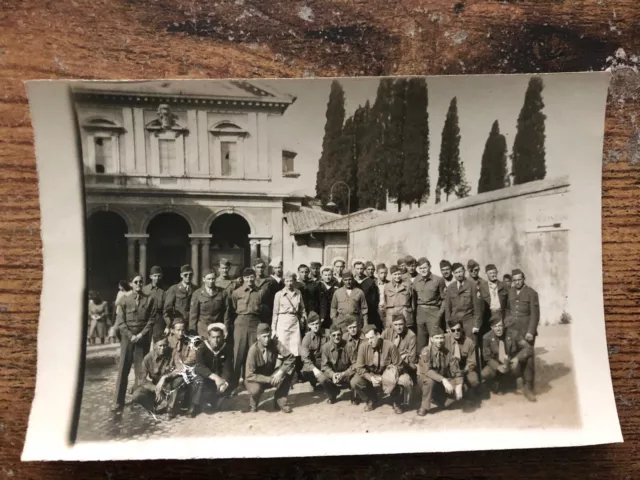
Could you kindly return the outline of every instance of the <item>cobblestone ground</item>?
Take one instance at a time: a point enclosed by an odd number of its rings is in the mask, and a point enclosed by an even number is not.
[[[246,391],[228,401],[221,411],[215,412],[206,410],[196,418],[179,416],[171,420],[155,418],[142,407],[127,405],[122,416],[115,416],[110,412],[116,379],[116,368],[113,362],[91,361],[86,370],[77,441],[139,440],[154,437],[173,437],[232,435],[272,435],[297,433],[362,433],[388,431],[409,431],[427,428],[494,428],[501,423],[511,429],[538,428],[542,425],[552,425],[557,428],[578,428],[580,419],[570,349],[570,325],[540,327],[540,335],[536,342],[536,390],[539,401],[530,405],[519,391],[502,395],[493,395],[478,408],[463,404],[455,408],[419,418],[413,409],[397,416],[387,403],[372,412],[365,413],[362,406],[350,405],[348,392],[344,392],[335,405],[325,404],[322,392],[314,392],[308,383],[295,385],[288,398],[294,412],[290,414],[275,412],[272,407],[272,390],[265,393],[260,410],[256,413],[242,413],[249,406]]]

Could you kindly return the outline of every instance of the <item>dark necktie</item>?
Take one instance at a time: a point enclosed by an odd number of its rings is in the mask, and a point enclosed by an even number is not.
[[[263,351],[263,359],[266,365],[267,362],[268,364],[268,352],[266,348]]]
[[[139,306],[140,300],[140,295],[138,294],[136,294],[135,299],[136,306]]]

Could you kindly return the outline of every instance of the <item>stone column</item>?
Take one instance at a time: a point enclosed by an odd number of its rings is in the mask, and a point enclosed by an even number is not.
[[[272,258],[271,257],[271,243],[272,243],[271,239],[264,239],[260,240],[260,255],[263,260],[267,263],[267,266],[269,264]]]
[[[256,239],[252,239],[249,241],[250,245],[250,264],[252,267],[255,261],[258,257],[258,246],[260,242],[260,241]]]
[[[202,245],[202,271],[203,273],[211,268],[210,259],[210,242],[211,240],[210,237],[201,239]]]
[[[135,264],[136,242],[136,238],[125,235],[127,239],[128,254],[127,259],[127,280],[131,280],[132,277],[135,271]]]
[[[199,285],[200,284],[199,261],[199,245],[200,239],[191,237],[191,265],[193,270],[194,282]]]
[[[142,275],[146,283],[147,279],[148,281],[147,274],[147,238],[138,238],[139,246],[139,271],[138,273]]]

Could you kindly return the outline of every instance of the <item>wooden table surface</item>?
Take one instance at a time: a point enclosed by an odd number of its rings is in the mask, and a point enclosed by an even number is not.
[[[640,54],[640,2],[636,0],[214,0],[69,0],[65,1],[3,0],[0,7],[0,478],[165,478],[190,474],[235,478],[260,477],[330,478],[337,475],[361,478],[405,478],[427,474],[441,478],[640,478],[639,354],[640,295],[640,75],[631,68],[618,68],[614,73],[608,101],[603,169],[603,247],[605,311],[612,376],[625,444],[584,448],[346,458],[246,461],[42,463],[19,463],[35,381],[36,337],[42,265],[37,181],[32,132],[23,80],[47,78],[134,79],[414,74],[516,73],[603,70],[607,58],[622,46],[628,55]],[[60,311],[61,330],[67,320]]]

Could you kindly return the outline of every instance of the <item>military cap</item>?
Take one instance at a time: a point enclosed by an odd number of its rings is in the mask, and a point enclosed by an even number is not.
[[[160,266],[152,266],[150,270],[150,275],[158,274],[162,275],[162,270]]]
[[[270,333],[271,329],[269,324],[265,323],[260,323],[257,328],[257,335],[261,335],[266,333]]]
[[[307,315],[307,324],[315,323],[320,321],[320,317],[319,316],[316,312],[312,311]]]
[[[389,269],[389,272],[392,274],[400,271],[400,267],[399,269],[398,265],[391,265]]]
[[[497,267],[493,264],[488,264],[487,266],[486,264],[485,271],[488,272],[494,270],[498,271],[497,270]]]
[[[253,275],[255,275],[255,271],[251,268],[245,268],[242,275],[243,277],[247,277]]]
[[[189,265],[183,265],[180,270],[180,272],[181,274],[186,273],[193,273],[193,268]]]
[[[368,332],[373,331],[377,333],[377,329],[375,325],[371,324],[369,324],[365,326],[363,330],[363,334],[367,334]]]
[[[347,279],[349,278],[353,279],[353,275],[351,271],[348,270],[343,273],[343,279]]]
[[[472,259],[469,259],[467,263],[467,269],[471,270],[472,269],[476,267],[480,267],[479,263]]]

